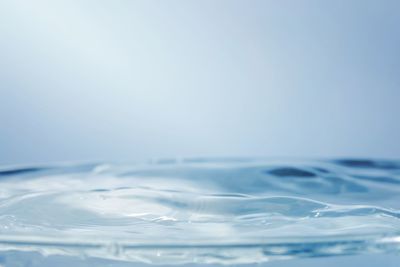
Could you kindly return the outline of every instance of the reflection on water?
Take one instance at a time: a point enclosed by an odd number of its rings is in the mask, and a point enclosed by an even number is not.
[[[42,167],[8,168],[0,170],[0,252],[0,264],[14,257],[22,261],[32,261],[38,255],[49,255],[53,257],[92,257],[110,261],[121,261],[157,264],[182,264],[186,263],[213,264],[248,264],[280,259],[382,252],[400,252],[400,162],[389,161],[358,160],[310,161],[279,161],[255,159],[222,160],[192,159],[179,161],[167,160],[135,165],[118,164],[67,165]]]

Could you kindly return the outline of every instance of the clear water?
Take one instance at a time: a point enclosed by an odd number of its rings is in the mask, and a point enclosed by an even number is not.
[[[277,260],[325,256],[384,253],[400,254],[400,161],[347,160],[282,161],[257,159],[215,160],[191,159],[187,160],[163,160],[141,164],[103,164],[65,165],[42,167],[6,168],[0,169],[0,265],[13,266],[43,266],[42,258],[61,257],[58,267],[63,261],[78,266],[75,261],[96,261],[95,266],[119,266],[123,263],[172,264],[251,264]]]

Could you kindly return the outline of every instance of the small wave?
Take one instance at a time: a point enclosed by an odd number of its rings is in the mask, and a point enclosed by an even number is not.
[[[136,262],[181,264],[190,263],[248,264],[278,259],[395,251],[400,252],[400,166],[399,162],[349,159],[344,160],[295,162],[259,160],[197,160],[169,160],[148,164],[125,165],[121,164],[97,164],[18,168],[0,170],[0,250],[53,255],[84,256]]]

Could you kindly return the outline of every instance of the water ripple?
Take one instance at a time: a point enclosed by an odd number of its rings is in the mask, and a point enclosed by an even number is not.
[[[134,262],[182,264],[191,262],[204,263],[237,264],[257,263],[277,259],[380,252],[400,252],[400,162],[351,159],[327,161],[279,161],[254,159],[248,160],[214,160],[194,159],[188,160],[165,160],[143,164],[96,164],[53,166],[46,167],[4,168],[0,173],[0,251],[37,252],[47,255],[81,255]]]

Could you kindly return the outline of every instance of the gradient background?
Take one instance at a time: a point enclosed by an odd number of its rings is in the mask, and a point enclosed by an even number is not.
[[[333,1],[244,1],[183,1],[101,1],[97,0],[31,1],[5,0],[0,3],[0,164],[15,164],[78,160],[134,160],[158,157],[223,156],[312,157],[362,157],[393,158],[400,157],[400,1],[337,0]]]

